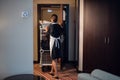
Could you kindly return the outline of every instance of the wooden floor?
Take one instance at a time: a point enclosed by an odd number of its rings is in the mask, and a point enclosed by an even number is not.
[[[77,80],[77,72],[75,68],[71,67],[68,65],[66,67],[65,66],[63,70],[60,70],[58,71],[59,79],[56,79],[52,78],[52,76],[47,73],[49,72],[42,72],[41,67],[40,68],[39,64],[34,64],[34,75],[41,76],[42,76],[46,78],[46,80]]]

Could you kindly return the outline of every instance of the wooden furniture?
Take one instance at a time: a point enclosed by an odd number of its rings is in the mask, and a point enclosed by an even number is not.
[[[83,71],[87,72],[91,72],[93,70],[97,68],[110,72],[117,75],[120,75],[120,64],[119,60],[120,54],[120,21],[119,10],[120,6],[118,0],[84,0],[84,33],[83,53]]]

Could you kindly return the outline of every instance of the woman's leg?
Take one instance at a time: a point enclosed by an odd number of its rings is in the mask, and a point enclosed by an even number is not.
[[[51,69],[50,73],[52,74],[54,72],[53,68],[53,64],[51,67]]]
[[[58,76],[57,67],[57,60],[55,59],[56,60],[52,60],[52,64],[54,72],[55,77]]]

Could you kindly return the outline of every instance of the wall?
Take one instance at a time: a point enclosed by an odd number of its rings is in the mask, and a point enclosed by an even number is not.
[[[8,76],[18,74],[33,73],[33,29],[32,10],[32,0],[1,0],[0,3],[0,79],[2,79]],[[21,12],[25,10],[27,10],[29,12],[29,16],[25,18],[22,18],[21,16]]]
[[[47,0],[35,0],[33,1],[34,5],[33,3],[33,8],[34,12],[33,10],[34,16],[34,23],[33,21],[34,25],[34,61],[37,61],[37,55],[38,57],[37,53],[38,55],[37,48],[38,50],[37,45],[37,4],[69,4],[70,5],[69,8],[70,6],[69,11],[69,16],[70,14],[69,21],[69,31],[68,29],[69,33],[69,40],[68,38],[69,42],[69,46],[68,50],[69,48],[68,54],[69,52],[69,57],[68,57],[70,61],[74,60],[74,57],[73,57],[75,53],[74,52],[74,38],[75,40],[74,35],[75,31],[74,33],[75,27],[75,22],[74,24],[75,20],[75,0],[51,0],[53,1],[49,0],[45,1]]]
[[[50,21],[50,17],[53,13],[58,15],[58,22],[60,22],[59,18],[60,19],[59,17],[61,16],[59,16],[60,12],[60,8],[48,8],[51,9],[53,11],[51,13],[47,13],[47,9],[48,10],[47,8],[42,8],[42,9],[41,13],[42,11],[41,16],[42,14],[41,18],[44,20]]]
[[[78,58],[79,60],[78,63],[79,61],[78,65],[78,69],[79,71],[83,71],[83,39],[84,25],[84,0],[80,0],[79,3],[80,4],[79,11],[79,58]]]

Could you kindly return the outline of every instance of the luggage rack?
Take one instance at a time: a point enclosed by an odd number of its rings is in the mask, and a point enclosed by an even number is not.
[[[45,50],[41,49],[40,52],[40,57],[41,55],[40,60],[40,67],[45,66],[51,66],[52,65],[51,62],[50,54],[50,50]]]
[[[39,26],[40,32],[40,61],[39,66],[43,69],[44,66],[51,66],[52,64],[51,65],[52,61],[52,60],[50,56],[49,43],[49,39],[46,35],[46,33],[44,29],[46,26],[47,25],[49,25],[49,23],[47,24],[48,23],[43,23]]]

